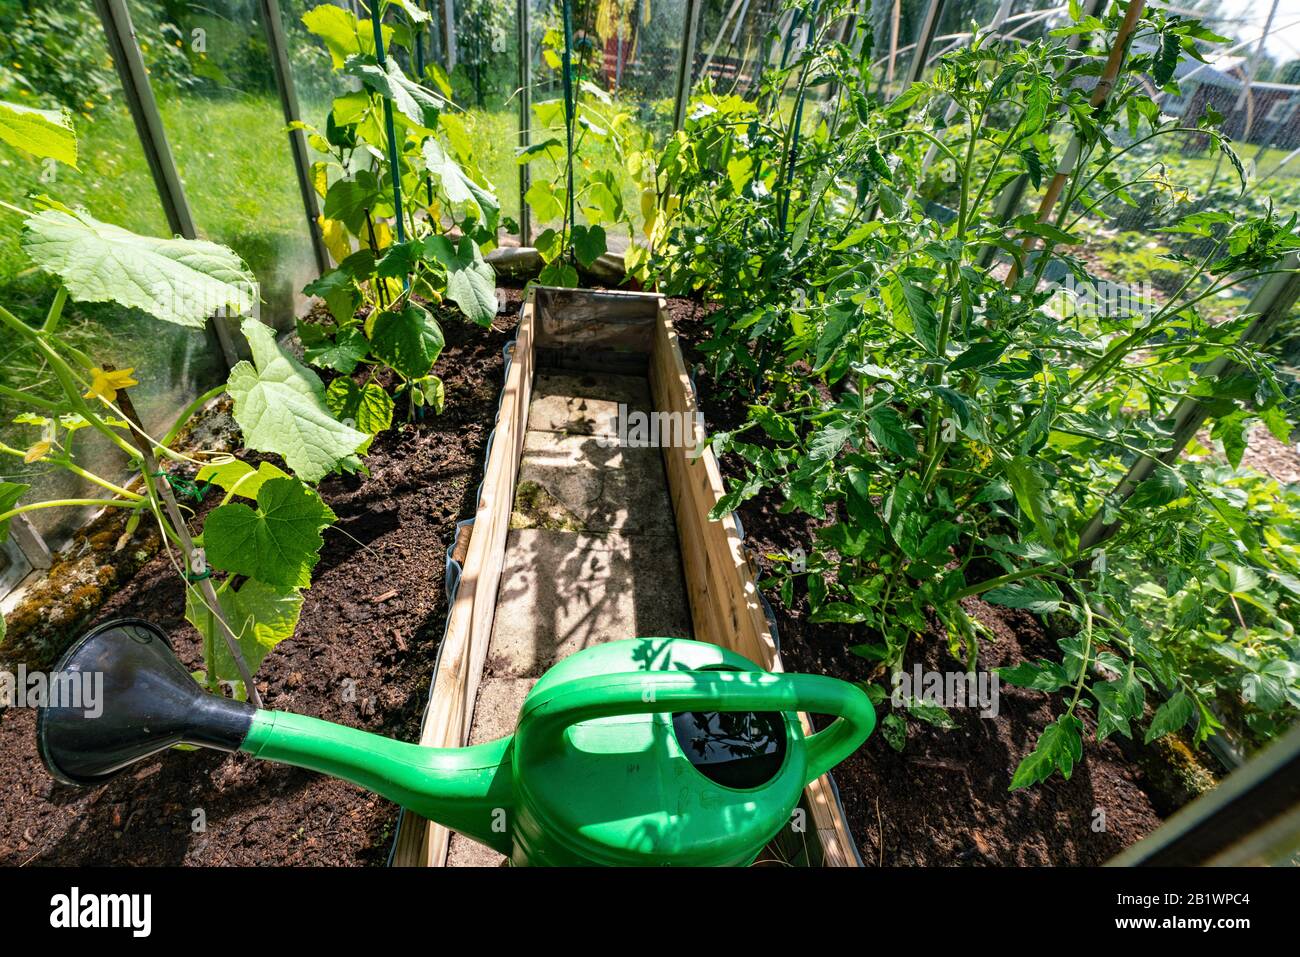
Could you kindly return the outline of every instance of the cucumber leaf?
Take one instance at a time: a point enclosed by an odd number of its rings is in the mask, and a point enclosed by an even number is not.
[[[65,108],[58,110],[45,110],[0,100],[0,140],[40,158],[51,158],[77,169],[77,141],[70,112]]]
[[[0,481],[0,514],[13,509],[21,497],[30,487],[26,484],[4,481]],[[0,544],[7,540],[10,519],[0,520]]]
[[[456,303],[467,318],[484,327],[490,326],[497,313],[496,276],[493,268],[484,261],[477,245],[468,237],[463,237],[455,248],[445,235],[435,235],[426,240],[426,250],[447,268],[447,298]]]
[[[255,673],[263,659],[277,644],[293,635],[301,612],[303,597],[298,589],[271,585],[257,580],[248,580],[237,588],[226,589],[218,596],[222,612],[236,638],[241,652],[251,673]],[[218,680],[234,682],[242,690],[239,672],[215,621],[211,618],[196,589],[187,590],[185,617],[211,644],[215,651],[213,666]]]
[[[359,79],[368,89],[389,99],[398,113],[417,128],[429,132],[436,132],[438,128],[438,117],[446,102],[441,96],[407,77],[396,60],[389,58],[383,67],[366,56],[354,56],[348,58],[343,72]]]
[[[320,344],[306,347],[304,351],[304,358],[307,362],[320,368],[329,369],[348,375],[352,373],[369,352],[370,346],[363,333],[355,328],[347,328],[339,331],[333,340],[325,339]]]
[[[234,400],[233,416],[241,428],[247,448],[281,455],[292,471],[305,481],[315,483],[337,468],[356,468],[359,464],[354,454],[370,437],[365,433],[342,424],[330,414],[319,377],[278,345],[271,329],[252,317],[241,328],[252,349],[253,362],[241,361],[231,371],[226,389]]]
[[[394,408],[393,400],[378,384],[371,382],[362,387],[349,378],[341,377],[332,382],[327,390],[326,400],[332,412],[342,420],[350,420],[357,428],[374,436],[385,430],[391,425]]]
[[[315,490],[295,478],[275,478],[264,482],[258,490],[255,508],[241,502],[228,503],[213,510],[205,521],[203,545],[208,562],[219,570],[256,579],[271,585],[290,587],[307,587],[323,543],[321,530],[335,521],[335,515]]]
[[[342,69],[350,56],[361,54],[375,55],[375,47],[372,21],[368,19],[360,20],[352,13],[337,6],[322,3],[304,13],[301,20],[310,32],[321,38],[329,52],[335,69]],[[393,35],[393,28],[384,24],[381,28],[386,47]]]
[[[499,220],[500,202],[491,188],[480,185],[472,179],[455,159],[449,156],[438,139],[430,137],[423,144],[422,153],[426,169],[437,182],[457,215],[462,216],[471,211],[479,224],[489,231],[495,230]]]
[[[22,247],[37,265],[61,278],[73,298],[85,302],[112,302],[142,310],[159,319],[192,328],[202,328],[212,314],[242,315],[251,311],[259,297],[256,279],[237,255],[225,246],[205,241],[142,236],[66,208],[48,208],[25,220]]]
[[[228,462],[204,466],[197,473],[196,480],[200,482],[209,482],[220,487],[227,492],[255,500],[262,485],[270,479],[290,477],[285,472],[269,462],[261,462],[256,469],[241,460],[235,459]]]
[[[384,310],[375,318],[371,332],[371,347],[374,354],[406,378],[415,379],[428,375],[444,346],[444,337],[440,325],[424,308],[409,301],[400,311]]]

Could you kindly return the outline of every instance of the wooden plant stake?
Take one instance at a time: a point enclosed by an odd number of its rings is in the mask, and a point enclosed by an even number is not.
[[[1146,0],[1132,0],[1111,47],[1104,69],[1093,91],[1090,104],[1094,111],[1100,109],[1106,102],[1127,52],[1129,39],[1138,20],[1144,11]],[[1056,172],[1040,203],[1036,218],[1038,223],[1046,223],[1077,160],[1081,149],[1081,142],[1077,133],[1072,136]],[[1019,261],[1013,260],[1005,281],[1005,287],[1012,288],[1021,276]],[[1029,235],[1024,238],[1021,245],[1027,254],[1035,244],[1035,236]]]

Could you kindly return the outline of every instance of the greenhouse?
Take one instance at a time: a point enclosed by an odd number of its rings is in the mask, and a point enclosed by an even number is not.
[[[1300,0],[206,0],[0,0],[0,864],[15,866],[773,866],[782,868],[1297,865],[1300,851]]]

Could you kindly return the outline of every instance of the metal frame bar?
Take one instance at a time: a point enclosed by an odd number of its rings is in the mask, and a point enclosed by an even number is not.
[[[457,61],[457,48],[454,0],[443,0],[445,68],[449,76],[455,68]]]
[[[18,515],[12,520],[9,539],[0,546],[0,551],[8,555],[11,565],[0,572],[0,599],[5,598],[21,586],[34,571],[42,571],[51,567],[53,559],[51,550],[40,533],[25,515]]]
[[[1245,312],[1256,313],[1256,317],[1238,341],[1262,344],[1267,342],[1288,317],[1300,296],[1300,272],[1272,274],[1252,299]],[[1209,414],[1206,408],[1197,398],[1187,397],[1178,404],[1173,415],[1174,423],[1173,436],[1169,448],[1157,458],[1160,464],[1172,466]],[[1110,498],[1125,500],[1142,481],[1152,474],[1157,466],[1157,460],[1144,456],[1136,461],[1117,485]],[[1104,523],[1104,508],[1099,508],[1080,534],[1079,547],[1080,553],[1108,539],[1119,526],[1120,522]],[[1202,378],[1232,374],[1239,366],[1221,355],[1199,372]],[[1280,264],[1282,269],[1300,270],[1300,254],[1290,253]]]
[[[701,6],[698,0],[686,0],[686,9],[684,17],[682,46],[678,66],[676,84],[673,130],[680,130],[683,126],[687,106],[693,86],[693,64],[697,42]]]
[[[302,119],[289,60],[287,44],[278,0],[260,0],[260,7],[265,26],[265,33],[271,55],[271,64],[286,125],[291,125]],[[320,205],[310,174],[311,161],[305,134],[301,129],[289,129],[288,138],[317,270],[322,274],[331,268],[330,258],[319,228]]]
[[[945,0],[930,0],[915,46],[912,60],[909,64],[904,89],[910,86],[921,78],[937,29],[939,20],[945,4]]]
[[[197,238],[197,231],[182,181],[169,144],[158,107],[136,39],[134,28],[125,0],[94,0],[129,110],[137,130],[139,141],[154,180],[171,231],[189,239]]]
[[[518,74],[519,96],[519,146],[522,150],[531,144],[531,112],[532,90],[530,34],[531,30],[529,0],[517,0]],[[522,162],[518,168],[520,208],[519,223],[519,238],[521,246],[530,246],[533,238],[532,233],[531,211],[525,198],[531,184],[530,165]]]
[[[198,238],[195,222],[148,77],[125,0],[94,0],[128,108],[136,128],[139,142],[154,180],[158,196],[172,232],[188,239]],[[227,366],[233,366],[240,358],[230,327],[234,320],[216,318],[210,323]]]
[[[21,551],[34,570],[50,569],[53,560],[52,552],[39,531],[25,514],[14,517],[10,528],[11,540]]]
[[[1278,858],[1292,854],[1300,841],[1300,810],[1295,797],[1300,791],[1300,726],[1295,728],[1225,780],[1216,789],[1184,807],[1158,829],[1108,862],[1106,866],[1255,866],[1281,862]]]

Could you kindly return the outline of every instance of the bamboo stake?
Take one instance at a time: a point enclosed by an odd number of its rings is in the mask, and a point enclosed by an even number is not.
[[[1089,104],[1095,112],[1105,105],[1127,52],[1130,38],[1138,20],[1145,10],[1145,0],[1132,0],[1111,47],[1103,72],[1095,87]],[[1046,223],[1078,159],[1083,144],[1076,132],[1072,137],[1055,174],[1040,204],[1036,217],[1037,222]],[[1019,280],[1021,273],[1019,261],[1013,261],[1005,282],[1005,287],[1010,288]],[[1037,239],[1031,235],[1025,237],[1021,244],[1024,251],[1028,254]]]
[[[895,79],[895,75],[901,14],[901,0],[894,0],[891,16],[890,35],[890,44],[886,75],[886,87],[891,91]]]
[[[187,567],[195,548],[185,520],[176,501],[171,487],[164,476],[158,475],[158,462],[149,439],[145,436],[143,425],[127,392],[123,390],[119,393],[115,404],[126,420],[132,425],[131,438],[142,456],[144,478],[157,492],[175,529],[185,553],[183,557]],[[250,703],[260,709],[263,704],[237,640],[223,614],[216,591],[209,577],[196,583],[220,631],[245,685]],[[112,371],[114,367],[106,363],[103,370]],[[215,670],[215,660],[206,663]]]

